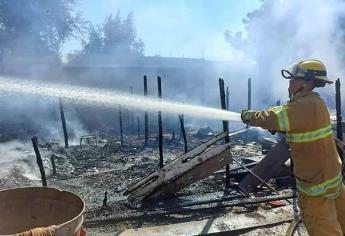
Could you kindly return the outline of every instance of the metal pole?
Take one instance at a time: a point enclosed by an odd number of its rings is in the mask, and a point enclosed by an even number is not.
[[[219,88],[220,94],[221,106],[222,110],[226,110],[225,95],[224,84],[224,80],[220,78],[219,79]],[[230,168],[228,163],[226,166],[226,178],[225,187],[228,188],[230,187]],[[224,120],[223,123],[223,131],[228,133],[229,131],[228,126],[228,121]],[[229,135],[227,134],[225,137],[225,143],[229,143]]]
[[[149,112],[145,111],[145,132],[144,130],[145,134],[145,145],[149,144],[148,143],[148,113]],[[147,96],[147,77],[145,74],[144,79],[144,96]]]
[[[251,78],[248,78],[248,110],[252,109],[251,108]]]
[[[163,166],[163,148],[162,144],[163,138],[162,119],[162,116],[161,111],[158,111],[158,119],[159,135],[158,139],[159,143],[159,152],[160,160],[159,165],[161,169]],[[159,76],[157,76],[158,91],[158,95],[159,99],[162,99],[161,79],[161,77]]]
[[[336,98],[336,114],[337,126],[336,124],[337,132],[337,138],[341,141],[343,141],[343,137],[342,122],[341,106],[341,102],[340,79],[338,78],[335,83],[336,93],[335,100]],[[341,159],[344,164],[343,156],[343,152],[342,151],[338,149],[338,152]]]
[[[41,175],[42,182],[42,186],[47,186],[47,184],[45,172],[41,156],[39,151],[37,137],[35,136],[33,136],[31,140],[33,145],[36,157],[36,159]]]
[[[121,146],[123,146],[123,131],[122,116],[121,105],[119,105],[119,118],[120,134],[120,138]]]
[[[62,124],[63,132],[64,134],[65,148],[68,148],[69,144],[68,146],[68,135],[67,131],[65,118],[63,106],[61,97],[59,100],[60,113]]]

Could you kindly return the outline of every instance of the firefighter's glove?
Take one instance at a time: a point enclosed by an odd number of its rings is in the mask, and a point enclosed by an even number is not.
[[[242,110],[241,115],[242,122],[248,125],[251,123],[251,119],[254,112],[255,111],[249,110]]]

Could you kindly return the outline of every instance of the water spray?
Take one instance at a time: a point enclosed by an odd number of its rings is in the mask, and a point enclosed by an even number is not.
[[[78,103],[115,108],[120,104],[127,107],[132,108],[150,111],[159,111],[179,114],[183,113],[193,116],[212,119],[234,121],[241,121],[240,114],[233,112],[206,107],[173,102],[139,96],[129,95],[119,92],[102,89],[89,88],[55,83],[37,81],[29,80],[31,81],[0,77],[0,92],[5,93],[15,93],[31,95],[35,95],[67,99],[71,100]]]

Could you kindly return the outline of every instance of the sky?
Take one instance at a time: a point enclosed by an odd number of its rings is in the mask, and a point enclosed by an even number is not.
[[[102,23],[107,15],[121,11],[123,18],[130,12],[134,12],[134,19],[138,34],[145,44],[145,55],[150,56],[158,55],[168,57],[204,58],[208,60],[226,60],[231,67],[231,75],[226,77],[246,80],[248,76],[252,78],[254,96],[263,98],[257,102],[264,106],[280,99],[285,99],[288,80],[281,80],[281,70],[299,61],[307,59],[319,59],[326,65],[328,75],[333,81],[337,78],[345,78],[345,72],[343,64],[345,56],[344,52],[345,24],[345,0],[264,0],[169,0],[105,0],[97,2],[93,0],[80,0],[79,10],[83,12],[84,18],[96,24]],[[334,86],[328,86],[320,91],[329,103],[334,103]],[[69,44],[71,50],[74,44]],[[221,73],[221,68],[215,68]],[[267,85],[271,89],[267,92]],[[243,99],[241,95],[237,99]]]
[[[235,32],[243,29],[242,19],[246,17],[247,13],[257,9],[263,3],[259,0],[172,0],[168,1],[158,0],[80,0],[78,7],[82,14],[83,18],[95,24],[103,23],[106,16],[112,13],[115,15],[118,9],[124,19],[128,13],[133,12],[138,37],[142,39],[145,45],[145,55],[150,56],[158,55],[163,56],[212,59],[219,60],[227,60],[233,58],[233,52],[231,48],[224,38],[224,31],[229,30]],[[70,41],[65,44],[63,52],[68,53],[80,49],[80,44],[76,41]]]

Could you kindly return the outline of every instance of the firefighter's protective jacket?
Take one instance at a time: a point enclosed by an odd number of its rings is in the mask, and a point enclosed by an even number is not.
[[[322,196],[332,198],[337,197],[341,188],[341,162],[337,153],[331,127],[330,118],[327,108],[323,101],[318,94],[312,91],[300,92],[293,96],[290,102],[281,106],[272,107],[265,111],[255,112],[251,115],[250,125],[283,132],[286,132],[286,140],[290,145],[292,158],[294,165],[294,172],[296,179],[298,190],[310,196]]]

